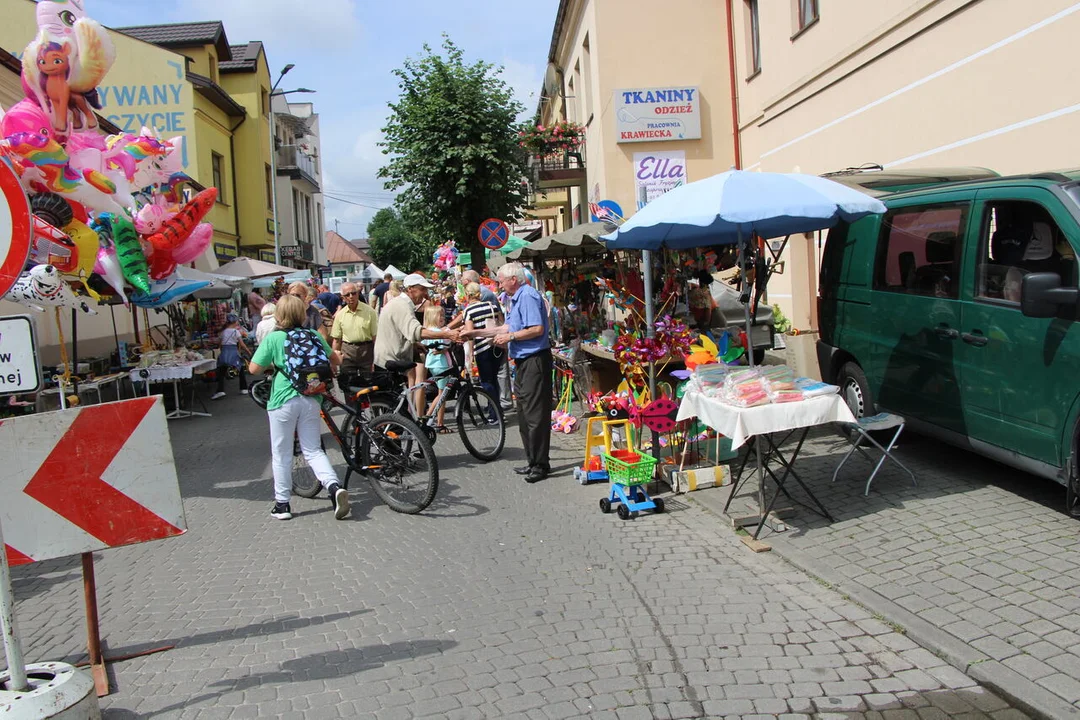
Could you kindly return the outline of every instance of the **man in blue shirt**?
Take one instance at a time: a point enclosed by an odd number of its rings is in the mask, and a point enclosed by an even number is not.
[[[509,354],[516,362],[517,373],[515,387],[519,408],[519,428],[528,463],[526,467],[519,468],[515,471],[524,475],[526,482],[533,483],[545,478],[550,472],[549,456],[553,399],[552,378],[552,358],[548,333],[548,316],[543,296],[527,282],[524,266],[517,263],[509,263],[499,268],[498,277],[501,289],[512,298],[512,304],[507,320],[506,331],[495,336],[496,345],[509,348]]]

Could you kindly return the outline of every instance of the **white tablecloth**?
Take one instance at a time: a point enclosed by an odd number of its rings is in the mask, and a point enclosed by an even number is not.
[[[717,399],[705,396],[693,391],[686,391],[678,411],[677,420],[697,418],[706,425],[731,439],[733,449],[742,446],[751,436],[784,431],[834,422],[856,422],[855,418],[840,396],[836,394],[816,397],[796,402],[764,405],[750,408],[741,408],[723,403]]]
[[[155,365],[145,368],[138,368],[130,371],[130,378],[134,381],[160,382],[178,380],[190,379],[197,374],[203,374],[216,367],[216,360],[212,359],[186,362],[175,365]],[[144,372],[149,374],[146,377],[142,376]]]

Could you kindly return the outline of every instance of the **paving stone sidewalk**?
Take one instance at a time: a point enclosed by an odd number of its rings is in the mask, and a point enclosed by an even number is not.
[[[866,459],[851,459],[834,485],[832,475],[848,445],[834,432],[814,432],[795,468],[836,519],[834,523],[799,507],[787,533],[762,533],[776,554],[906,630],[908,635],[955,666],[1041,715],[1057,718],[1080,718],[1080,521],[1063,513],[1064,488],[909,432],[902,439],[898,455],[919,479],[915,488],[907,475],[887,461],[866,498],[862,492],[871,468]],[[720,514],[730,489],[722,488],[693,493],[692,499]]]
[[[296,518],[288,523],[269,520],[270,491],[265,415],[246,399],[232,396],[213,405],[214,417],[170,423],[190,531],[181,538],[99,553],[97,566],[103,635],[114,655],[175,643],[176,649],[111,665],[114,693],[102,701],[106,718],[527,718],[536,720],[730,717],[1021,718],[1025,715],[876,616],[773,555],[750,554],[716,516],[684,498],[671,498],[669,512],[625,522],[597,510],[607,485],[578,486],[569,473],[581,457],[576,435],[560,440],[554,454],[556,477],[527,486],[510,470],[521,463],[520,441],[512,430],[502,459],[482,466],[466,456],[456,435],[438,438],[444,485],[429,512],[411,517],[392,513],[361,486],[355,486],[354,515],[349,521],[335,522],[326,499],[295,501]],[[22,639],[29,660],[80,660],[84,655],[83,611],[77,559],[14,569]]]

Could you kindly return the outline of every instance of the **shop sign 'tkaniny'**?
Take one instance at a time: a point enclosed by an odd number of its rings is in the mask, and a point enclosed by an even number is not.
[[[615,90],[614,97],[617,139],[619,143],[701,139],[700,102],[699,89],[695,87],[664,87],[660,88],[635,88]]]

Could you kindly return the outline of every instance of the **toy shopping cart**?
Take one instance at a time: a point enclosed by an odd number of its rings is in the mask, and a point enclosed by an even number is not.
[[[611,489],[608,496],[599,501],[600,508],[603,513],[609,513],[615,504],[618,518],[625,520],[637,517],[639,511],[650,510],[661,514],[664,510],[664,501],[659,498],[653,499],[644,491],[644,485],[652,479],[658,459],[645,453],[637,452],[630,450],[615,450],[604,455],[605,466],[611,483]]]

